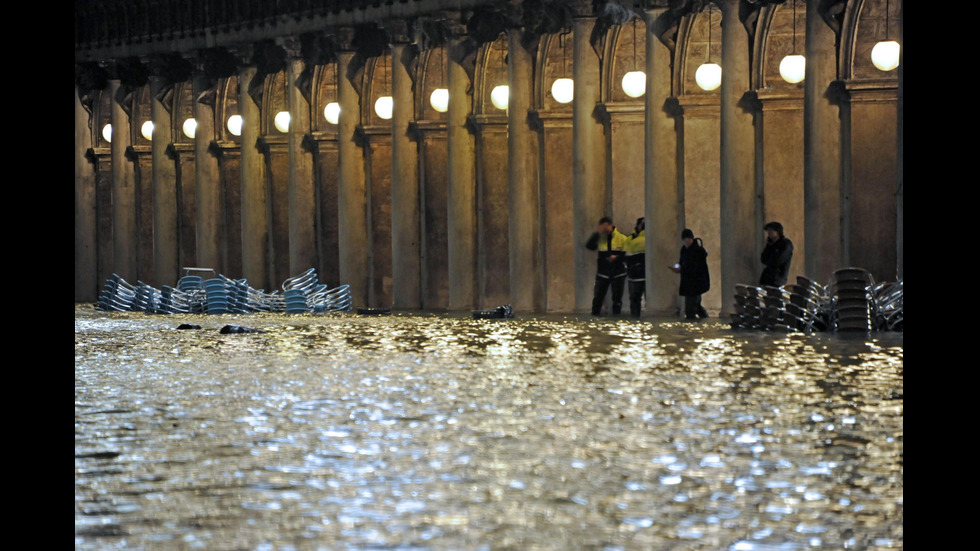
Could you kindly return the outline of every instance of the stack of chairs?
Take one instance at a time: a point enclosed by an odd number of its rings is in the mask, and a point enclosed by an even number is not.
[[[792,331],[796,330],[796,324],[794,319],[787,315],[787,305],[790,304],[790,296],[788,292],[781,287],[771,286],[763,286],[761,295],[763,307],[760,313],[759,323],[764,330],[779,331]]]
[[[737,284],[735,298],[735,312],[731,314],[732,323],[733,327],[752,329],[762,329],[762,320],[763,302],[759,297],[764,293],[760,288],[752,285],[741,284]]]
[[[107,280],[97,302],[97,307],[102,310],[107,311],[132,311],[136,300],[137,289],[114,272]]]
[[[308,298],[308,302],[316,313],[335,311],[347,312],[352,310],[352,301],[350,287],[345,284],[332,289],[322,289],[311,294]]]
[[[876,286],[873,294],[876,306],[878,328],[893,331],[903,331],[903,280],[900,278],[897,282],[887,283],[883,283]]]
[[[138,280],[137,283],[135,300],[133,306],[133,311],[140,311],[148,313],[156,313],[161,311],[160,303],[162,293],[158,290]]]
[[[796,330],[804,332],[823,331],[827,330],[826,309],[828,301],[826,289],[821,285],[803,276],[797,276],[795,284],[788,284],[783,287],[789,294],[790,302],[786,306],[786,316],[792,323]]]
[[[188,299],[189,309],[189,313],[204,313],[206,309],[206,294],[203,285],[203,277],[195,275],[185,275],[178,280],[177,289],[185,294]]]
[[[221,277],[215,277],[204,281],[204,287],[206,295],[206,308],[208,314],[224,314],[232,312],[229,305],[229,290],[226,284],[226,279]]]
[[[866,332],[875,329],[874,322],[876,315],[876,306],[873,299],[872,290],[874,283],[870,273],[860,268],[849,267],[840,269],[833,273],[832,281],[828,288],[832,306],[831,319],[833,329],[837,331],[861,331]]]
[[[190,313],[192,308],[192,299],[184,292],[169,286],[163,286],[161,291],[160,308],[161,313],[171,314]]]
[[[298,275],[284,281],[282,285],[286,313],[306,313],[312,311],[312,307],[308,301],[308,296],[315,292],[321,287],[319,283],[314,269],[311,268]]]

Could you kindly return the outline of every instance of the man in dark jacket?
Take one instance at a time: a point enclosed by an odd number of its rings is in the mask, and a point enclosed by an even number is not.
[[[695,238],[692,230],[684,229],[681,236],[683,242],[678,263],[671,268],[676,273],[681,275],[679,294],[685,297],[685,319],[691,321],[708,317],[708,313],[701,304],[701,295],[710,289],[710,280],[708,266],[706,261],[707,253],[700,238]]]
[[[786,284],[788,277],[794,248],[792,242],[783,236],[783,226],[778,222],[770,222],[764,226],[767,236],[766,245],[761,256],[761,260],[765,267],[760,278],[759,286],[765,285],[779,287]]]

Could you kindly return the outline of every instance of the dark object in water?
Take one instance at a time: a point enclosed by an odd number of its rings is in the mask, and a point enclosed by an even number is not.
[[[514,317],[512,307],[508,304],[492,310],[476,310],[472,312],[473,319],[508,319]]]
[[[392,312],[387,308],[357,308],[357,313],[363,315],[388,315]]]
[[[201,329],[201,325],[189,324],[181,324],[175,329],[180,330]]]
[[[220,331],[221,334],[229,334],[252,333],[264,333],[264,331],[236,325],[227,325],[222,327]]]

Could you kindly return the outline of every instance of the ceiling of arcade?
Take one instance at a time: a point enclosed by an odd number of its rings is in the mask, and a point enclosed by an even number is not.
[[[507,28],[523,28],[522,43],[535,59],[535,109],[555,112],[570,111],[571,105],[557,102],[549,90],[555,79],[572,76],[575,19],[579,16],[596,17],[589,40],[600,61],[602,102],[643,105],[643,97],[630,98],[619,84],[626,72],[645,69],[645,9],[661,9],[660,39],[673,53],[673,94],[711,95],[694,84],[695,68],[706,60],[721,61],[722,12],[717,4],[729,1],[739,3],[739,19],[750,35],[753,87],[801,93],[803,84],[789,84],[779,77],[779,61],[789,53],[803,53],[807,29],[805,0],[455,0],[326,0],[243,1],[203,0],[77,0],[76,5],[76,83],[84,105],[92,110],[99,128],[108,118],[107,82],[116,79],[131,102],[134,121],[149,118],[151,77],[163,82],[159,94],[171,103],[175,126],[193,114],[193,80],[198,78],[197,100],[214,105],[219,121],[237,113],[238,77],[243,66],[255,66],[258,76],[248,93],[261,102],[264,114],[285,109],[287,60],[300,58],[306,67],[299,81],[314,113],[322,114],[326,105],[336,100],[336,53],[343,51],[355,52],[351,77],[362,98],[364,124],[381,124],[371,108],[376,98],[389,93],[391,82],[390,43],[409,44],[414,55],[410,70],[414,83],[416,120],[440,120],[446,115],[433,109],[427,100],[432,90],[445,87],[448,46],[452,41],[472,81],[473,113],[493,113],[489,90],[507,80]],[[876,41],[899,34],[901,0],[825,0],[820,3],[822,22],[836,32],[840,58],[839,79],[878,79],[896,76],[884,74],[870,63],[870,50]],[[329,132],[335,129],[323,116],[312,117],[314,131]],[[219,141],[237,139],[220,124]],[[134,146],[147,141],[134,129]],[[189,138],[176,132],[175,143]],[[274,128],[269,120],[263,122],[263,130]]]

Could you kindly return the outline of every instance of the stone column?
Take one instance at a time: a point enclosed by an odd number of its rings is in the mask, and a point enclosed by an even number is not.
[[[172,143],[172,126],[170,108],[159,100],[165,82],[160,77],[151,77],[151,115],[153,123],[151,146],[153,197],[153,252],[154,276],[151,285],[175,285],[179,277],[177,219],[178,215],[176,169],[175,160],[168,150]]]
[[[757,254],[762,233],[756,222],[754,159],[754,139],[753,114],[743,107],[743,97],[750,89],[749,59],[750,47],[747,33],[738,16],[739,0],[716,0],[722,10],[722,71],[720,121],[721,129],[721,156],[720,169],[721,273],[720,284],[722,317],[727,319],[733,303],[732,296],[737,283],[756,283],[761,268]]]
[[[804,203],[805,240],[802,244],[805,251],[805,276],[827,284],[833,271],[842,266],[841,197],[842,176],[841,169],[841,122],[837,96],[833,84],[837,79],[835,33],[825,22],[819,10],[819,2],[806,2],[806,24],[804,102]]]
[[[137,257],[138,239],[136,219],[135,174],[132,162],[127,156],[127,151],[131,144],[130,118],[120,102],[121,83],[117,80],[109,80],[109,90],[111,99],[110,110],[110,119],[112,127],[111,153],[113,250],[113,271],[129,282],[135,283],[138,276]]]
[[[75,228],[74,235],[74,296],[76,302],[94,302],[97,298],[101,284],[97,278],[96,213],[96,200],[95,196],[96,184],[95,169],[89,153],[93,146],[92,140],[91,113],[82,105],[77,86],[75,92],[75,174],[74,197]]]
[[[392,120],[392,163],[391,186],[392,248],[392,307],[403,309],[417,309],[421,307],[420,218],[418,163],[418,149],[409,127],[415,118],[413,88],[409,67],[414,57],[413,48],[405,42],[391,45],[392,59],[391,80],[393,103]]]
[[[354,308],[368,304],[368,243],[366,211],[366,195],[363,151],[357,140],[356,130],[360,120],[360,97],[349,77],[348,72],[355,55],[354,51],[340,51],[337,55],[338,87],[338,102],[341,108],[338,125],[338,231],[340,267],[340,283],[350,285]]]
[[[240,95],[239,100],[239,107],[242,118],[241,145],[241,168],[242,188],[241,193],[242,215],[242,263],[243,275],[254,288],[274,289],[275,285],[270,281],[269,252],[269,212],[268,189],[264,167],[263,153],[260,149],[260,108],[248,92],[256,73],[255,66],[246,66],[240,71],[239,78]]]
[[[212,268],[219,272],[223,272],[225,268],[221,263],[221,244],[223,237],[221,233],[223,213],[222,204],[221,184],[218,159],[211,148],[216,138],[215,127],[215,114],[212,106],[195,99],[193,110],[196,126],[194,142],[196,200],[196,229],[196,266]],[[193,81],[194,98],[199,98],[209,85],[207,78],[203,75],[196,75]],[[227,274],[234,278],[240,274]]]
[[[591,4],[579,2],[574,22],[573,76],[574,80],[573,120],[573,186],[574,206],[575,278],[575,299],[576,311],[587,312],[591,310],[591,306],[596,269],[596,254],[582,245],[595,230],[598,221],[606,212],[606,193],[605,146],[602,126],[593,115],[599,98],[600,86],[599,59],[589,40],[596,20],[591,14]]]
[[[903,33],[904,23],[904,3],[900,3],[899,22],[899,44],[901,45],[898,72],[897,113],[897,191],[896,195],[897,207],[896,225],[897,239],[896,278],[903,279],[904,267],[904,244],[903,233],[904,229],[903,172],[903,157],[904,153],[903,132],[904,59],[904,37]]]
[[[287,75],[287,95],[290,118],[288,130],[288,155],[289,163],[288,186],[288,229],[289,271],[291,275],[299,274],[318,265],[315,228],[316,214],[316,195],[314,189],[313,164],[312,154],[307,145],[311,131],[310,103],[299,86],[300,78],[304,68],[304,62],[294,55],[288,62]]]
[[[473,308],[476,304],[477,277],[476,272],[476,207],[475,138],[467,124],[467,119],[472,110],[471,81],[463,64],[466,56],[465,37],[451,38],[447,60],[447,76],[450,99],[447,114],[448,182],[448,209],[447,218],[449,277],[449,310],[459,310]]]
[[[528,116],[531,105],[533,86],[533,60],[531,55],[522,45],[523,31],[519,29],[508,29],[508,83],[510,94],[508,109],[508,171],[510,303],[516,311],[530,311],[542,308],[538,256],[539,234],[539,206],[537,152],[537,133],[529,125]]]
[[[671,84],[672,53],[659,38],[666,31],[668,12],[667,8],[655,8],[647,11],[646,54],[645,187],[645,212],[646,234],[651,237],[646,240],[646,313],[658,315],[675,314],[677,307],[678,276],[666,268],[676,262],[679,248],[680,222],[681,217],[678,192],[677,139],[673,109],[668,103],[672,95]]]

